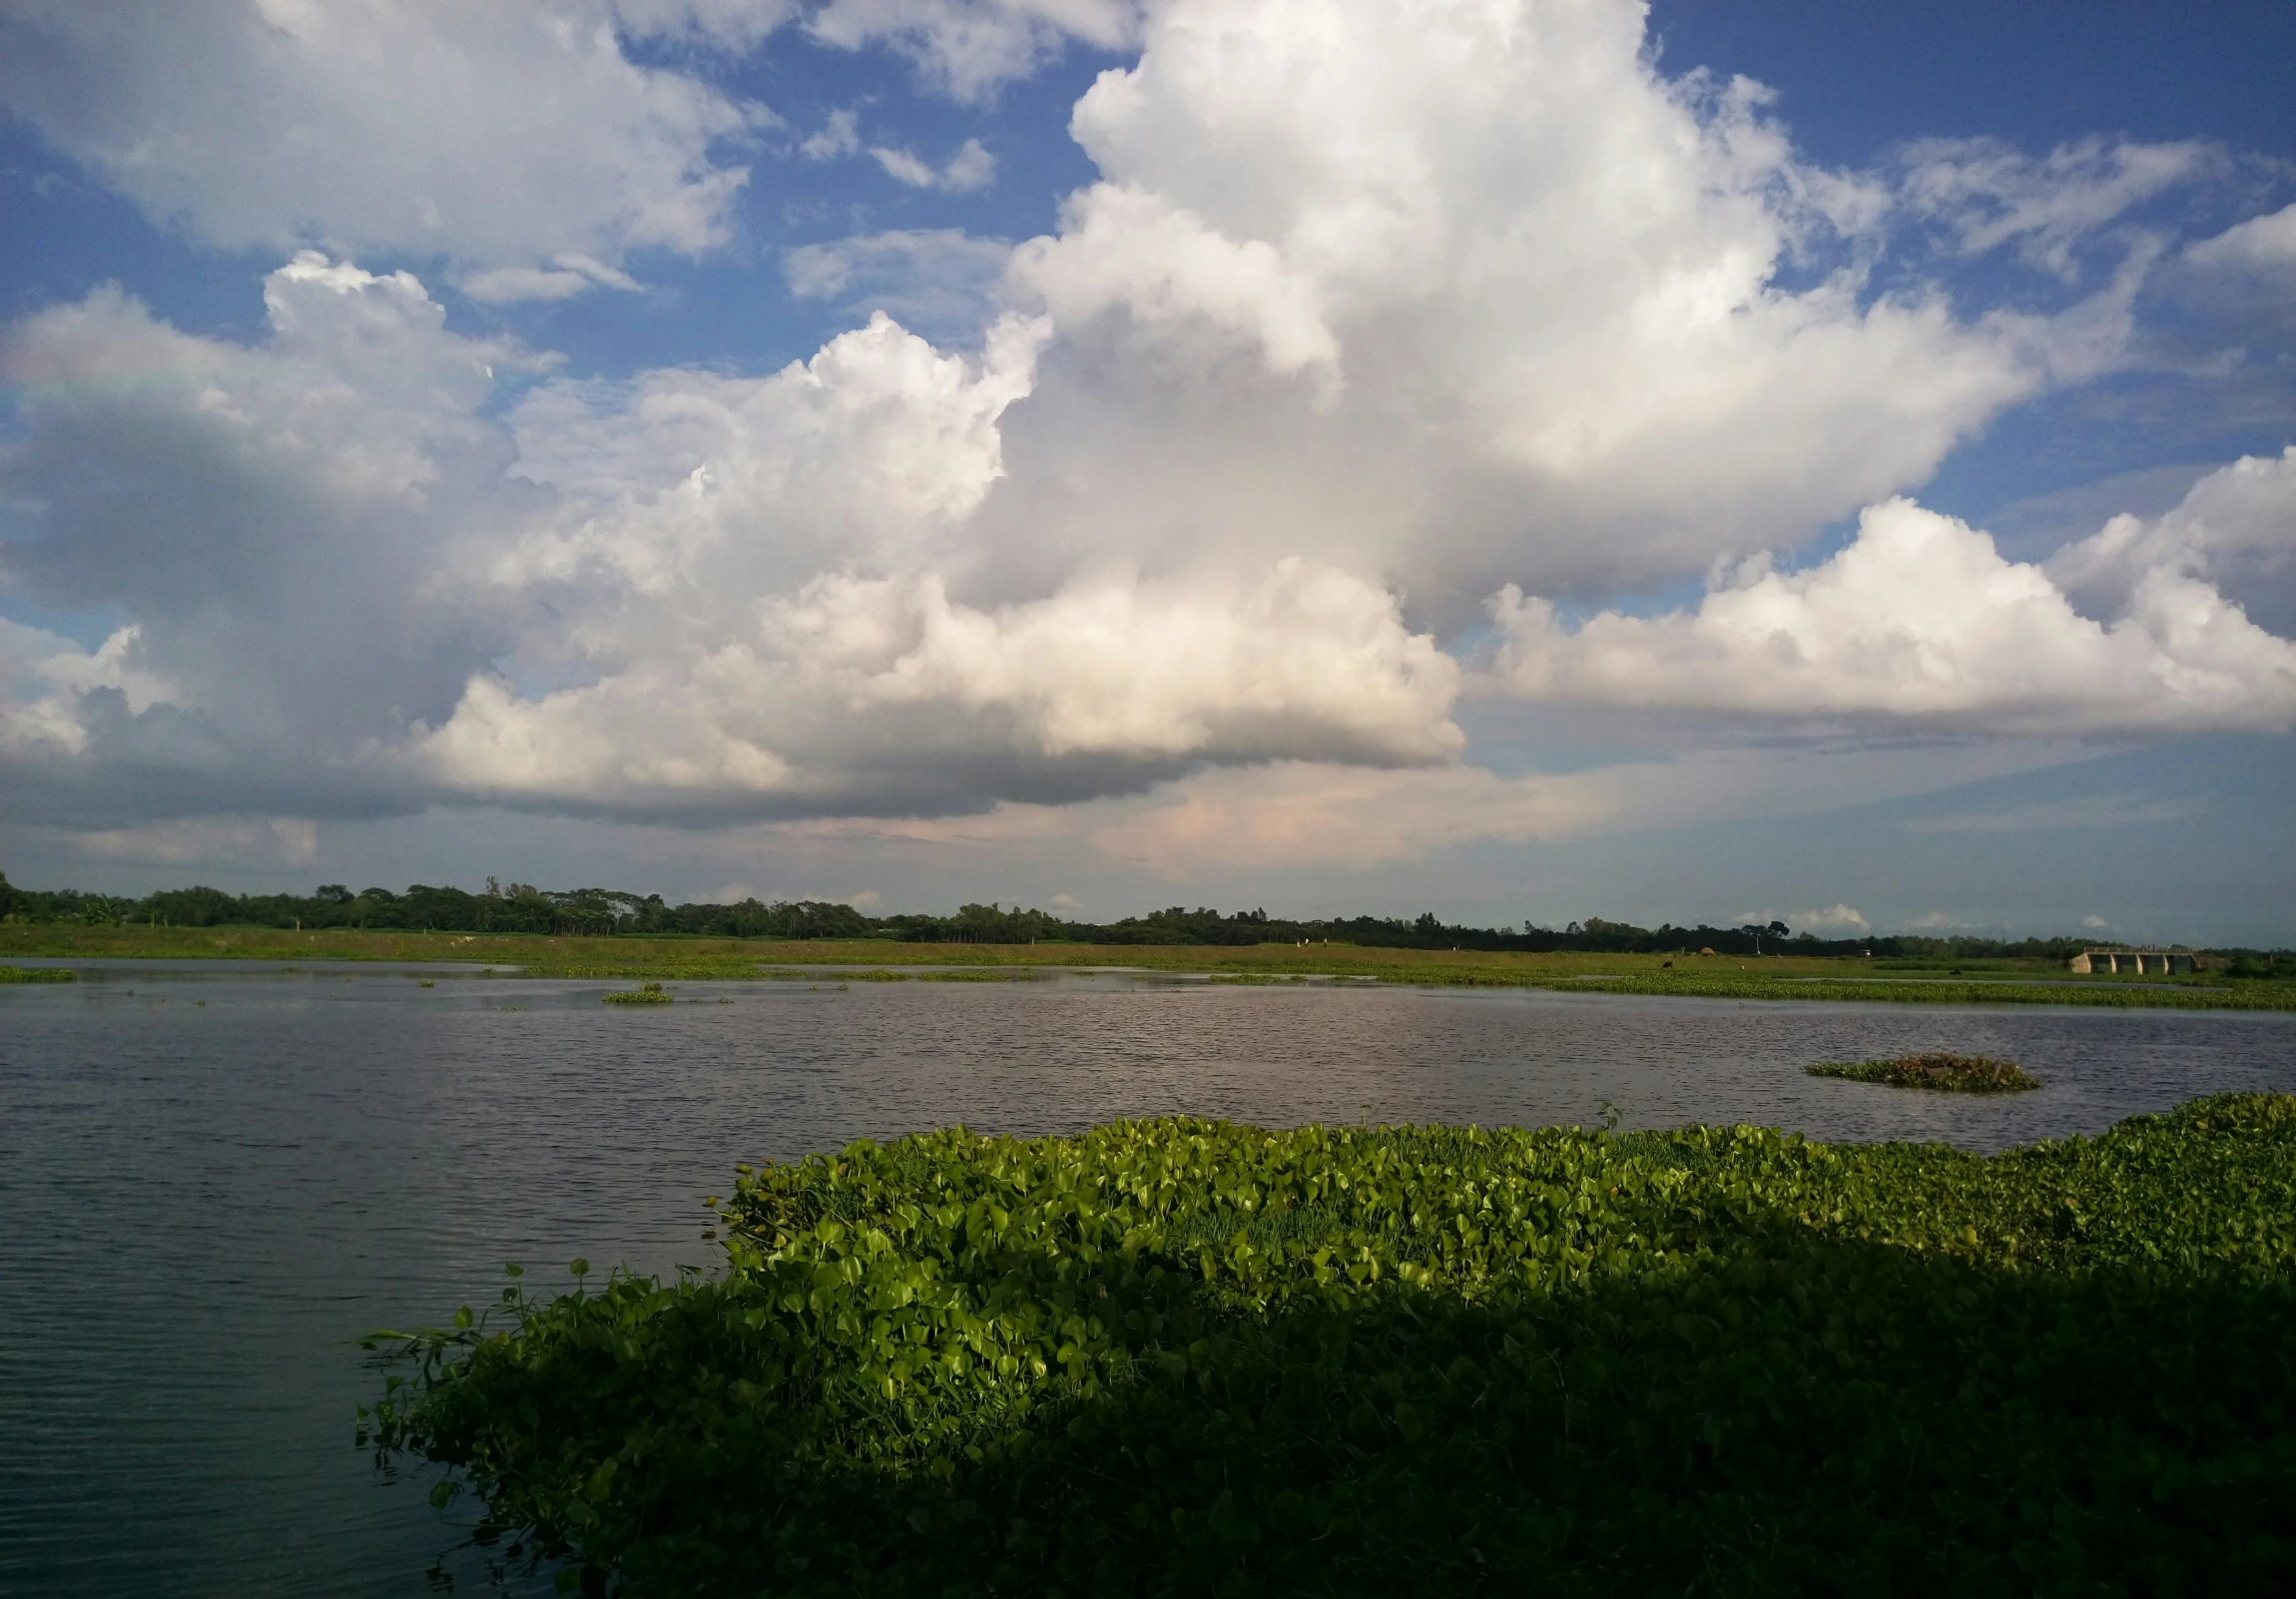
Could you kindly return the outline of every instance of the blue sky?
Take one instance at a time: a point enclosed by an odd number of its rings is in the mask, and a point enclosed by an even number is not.
[[[2296,29],[2285,8],[1293,0],[538,0],[482,10],[413,1],[210,0],[177,8],[0,1],[0,868],[32,884],[584,881],[671,893],[839,897],[883,910],[1016,898],[1103,918],[1170,902],[1417,913],[1492,922],[1780,916],[1820,930],[1960,928],[2286,942],[2296,647]]]

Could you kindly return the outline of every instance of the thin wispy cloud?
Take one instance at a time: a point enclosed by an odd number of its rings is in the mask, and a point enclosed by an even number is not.
[[[902,147],[874,146],[868,153],[887,176],[906,187],[963,194],[985,189],[995,180],[996,160],[976,138],[968,140],[937,167]]]
[[[2084,797],[1997,810],[1964,812],[1916,819],[1902,823],[1905,831],[1923,833],[2049,832],[2065,829],[2144,826],[2182,822],[2206,813],[2203,802],[2185,800],[2159,800],[2128,794]]]

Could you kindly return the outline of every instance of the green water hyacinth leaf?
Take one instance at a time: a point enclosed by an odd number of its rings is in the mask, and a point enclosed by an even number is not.
[[[1273,1131],[1188,1119],[1113,1124],[1068,1139],[985,1139],[959,1128],[744,1172],[723,1203],[723,1270],[665,1281],[616,1273],[599,1291],[513,1302],[469,1327],[397,1338],[407,1382],[376,1400],[364,1425],[381,1454],[448,1465],[535,1557],[575,1561],[585,1584],[631,1594],[1696,1593],[2286,1592],[2296,1568],[2296,1098],[2232,1095],[1986,1159],[1937,1146],[1827,1146],[1759,1127],[1643,1132],[1384,1127]]]

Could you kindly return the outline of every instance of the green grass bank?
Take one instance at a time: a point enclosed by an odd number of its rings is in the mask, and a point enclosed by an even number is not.
[[[1152,945],[914,943],[887,939],[767,939],[422,932],[337,928],[318,930],[0,924],[0,963],[15,957],[408,961],[455,961],[527,976],[672,981],[785,979],[801,968],[843,966],[886,977],[967,970],[1020,974],[1032,970],[1103,968],[1203,974],[1240,982],[1325,977],[1455,987],[1530,987],[1692,998],[1967,1004],[2046,1004],[2179,1009],[2296,1010],[2296,982],[2219,974],[2071,977],[2054,963],[2007,958],[1947,962],[1802,955],[1760,956],[1399,949],[1348,944]]]
[[[1111,1125],[1073,1138],[1009,1141],[951,1130],[744,1173],[719,1210],[723,1270],[670,1283],[621,1277],[556,1298],[506,1289],[502,1305],[437,1332],[376,1338],[396,1355],[391,1388],[361,1421],[382,1457],[449,1463],[499,1550],[571,1559],[566,1584],[633,1595],[788,1594],[2286,1593],[2296,1568],[2296,1098],[2237,1095],[1985,1159],[1934,1146],[1825,1146],[1754,1127],[1613,1136],[1579,1129],[1316,1128],[1279,1132],[1187,1119]]]

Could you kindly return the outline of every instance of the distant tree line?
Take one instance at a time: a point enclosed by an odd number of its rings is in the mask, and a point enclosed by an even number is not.
[[[1825,939],[1783,923],[1644,927],[1594,916],[1554,929],[1529,923],[1490,929],[1450,924],[1435,917],[1273,918],[1263,909],[1231,912],[1176,906],[1107,923],[1068,920],[1031,907],[967,904],[948,917],[913,912],[871,917],[848,904],[815,900],[669,904],[660,896],[603,888],[553,890],[488,878],[482,891],[416,884],[402,891],[323,884],[309,894],[232,894],[207,886],[163,890],[139,899],[70,890],[41,891],[15,887],[0,873],[0,922],[188,927],[351,928],[593,936],[635,935],[790,939],[880,938],[922,943],[1012,944],[1038,942],[1161,945],[1237,945],[1328,941],[1374,947],[1542,952],[1563,951],[1664,953],[1710,949],[1719,954],[1869,954],[1882,958],[2065,958],[2096,941],[2066,937],[2015,940],[1905,935]],[[2296,977],[2296,956],[2287,951],[2227,950],[2234,975]]]

